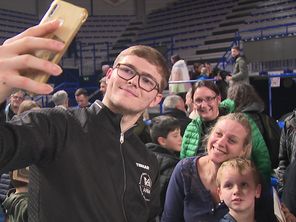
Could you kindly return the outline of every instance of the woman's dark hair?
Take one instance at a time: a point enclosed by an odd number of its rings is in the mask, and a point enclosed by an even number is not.
[[[216,95],[220,95],[220,91],[218,87],[215,83],[214,81],[206,80],[200,80],[202,81],[198,81],[193,85],[192,94],[192,100],[194,95],[194,94],[197,88],[205,87],[213,91]]]
[[[247,107],[252,104],[256,103],[261,105],[264,106],[264,103],[260,97],[257,93],[253,86],[247,83],[239,82],[229,87],[227,94],[227,98],[228,98],[234,101],[236,106],[236,112],[241,112]]]
[[[174,63],[182,59],[181,58],[178,54],[174,54],[176,55],[172,55],[171,58],[171,59],[173,62]]]

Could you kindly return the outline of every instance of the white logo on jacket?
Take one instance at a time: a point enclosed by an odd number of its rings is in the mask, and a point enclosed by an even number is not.
[[[136,163],[136,166],[144,169],[148,170],[151,168],[147,165],[145,165],[140,163]]]
[[[145,201],[150,201],[151,194],[152,182],[151,178],[150,177],[147,173],[142,173],[140,177],[139,186],[141,193]]]

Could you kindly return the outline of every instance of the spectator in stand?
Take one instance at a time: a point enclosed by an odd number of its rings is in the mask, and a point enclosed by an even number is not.
[[[264,113],[264,103],[252,85],[244,82],[238,82],[229,87],[227,97],[235,102],[235,112],[242,112],[246,114],[252,118],[255,122],[261,133],[267,146],[271,160],[272,166],[273,169],[277,168],[279,163],[279,158],[280,136],[281,132],[279,127],[276,121],[271,117],[270,117]]]
[[[201,72],[198,78],[196,79],[199,80],[206,80],[210,78],[209,75],[208,69],[206,67],[202,67],[201,70]]]
[[[2,123],[6,121],[10,121],[13,117],[15,114],[16,116],[19,110],[20,104],[24,101],[25,97],[25,92],[19,89],[15,89],[11,94],[9,98],[9,102],[5,108],[5,110],[4,115],[6,117],[1,119]],[[12,186],[10,177],[8,173],[3,173],[0,178],[0,204],[2,204],[8,192],[13,186]],[[2,214],[4,217],[4,213],[2,213]],[[5,104],[4,102],[3,107]]]
[[[207,153],[196,157],[186,158],[180,161],[175,168],[170,180],[166,196],[164,212],[162,216],[162,222],[196,221],[219,221],[229,211],[225,204],[220,202],[217,191],[216,177],[218,169],[223,162],[238,157],[249,158],[252,152],[252,130],[249,121],[243,113],[232,113],[219,118],[209,134],[207,141]],[[273,211],[263,206],[255,217],[263,221],[262,218],[268,221],[274,221]],[[267,193],[260,198],[262,202],[266,202],[263,197],[271,193]]]
[[[296,222],[296,217],[295,219],[296,213],[296,161],[294,161],[290,163],[290,164],[287,168],[285,174],[285,181],[283,189],[282,198],[282,200],[284,204],[288,209],[289,211],[286,216],[286,217],[289,216],[291,220],[286,220]],[[290,212],[294,215],[290,215],[289,213]],[[287,212],[285,211],[284,211],[285,213]]]
[[[221,93],[221,99],[222,101],[227,98],[227,92],[229,85],[227,81],[226,82],[226,77],[231,75],[230,74],[230,73],[224,70],[221,70],[217,68],[213,70],[213,77],[216,81],[216,85],[218,86],[219,90]]]
[[[210,81],[199,81],[194,85],[193,90],[193,102],[197,111],[200,116],[193,120],[187,127],[183,136],[181,153],[180,155],[181,159],[188,157],[194,156],[205,153],[206,143],[205,139],[208,134],[210,129],[216,122],[219,117],[227,114],[235,110],[235,105],[233,101],[229,99],[225,100],[221,103],[220,93],[217,87],[214,82]],[[252,128],[252,141],[253,147],[251,156],[261,174],[263,175],[267,182],[270,180],[271,168],[271,164],[269,155],[268,150],[265,143],[263,138],[255,122],[250,118],[248,119]]]
[[[194,63],[193,66],[193,75],[191,76],[191,80],[194,80],[198,78],[201,72],[201,68],[205,66],[204,65],[200,63]]]
[[[101,70],[102,68],[102,77],[105,77],[109,69],[112,68],[109,66],[111,65],[106,64],[102,65]]]
[[[186,62],[178,55],[174,55],[171,57],[171,61],[173,65],[169,81],[189,81],[190,79],[189,73]],[[185,101],[185,96],[187,92],[191,87],[191,83],[178,83],[174,84],[170,84],[169,86],[169,90],[170,94],[176,94],[180,95]]]
[[[213,71],[212,66],[210,63],[206,62],[205,61],[204,66],[207,70],[207,74],[210,79]]]
[[[245,57],[241,55],[241,51],[239,47],[238,46],[234,46],[231,50],[231,56],[234,58],[235,62],[234,69],[231,75],[227,76],[226,75],[226,80],[231,84],[233,83],[240,82],[240,81],[249,83],[249,76],[247,64],[246,59]]]
[[[10,189],[2,205],[6,212],[6,220],[4,221],[15,222],[28,222],[28,183],[23,181],[18,178],[14,178],[13,174],[14,175],[20,174],[20,170],[15,170],[14,173],[10,173],[11,180],[11,184],[12,182],[14,188]],[[22,169],[21,172],[24,172],[24,169]]]
[[[18,111],[20,104],[24,101],[25,97],[25,92],[21,90],[17,89],[11,94],[9,99],[9,103],[6,107],[5,109],[6,121],[8,121],[12,119],[12,117],[18,113]]]
[[[281,132],[280,142],[279,155],[279,165],[277,171],[276,170],[279,180],[279,189],[281,193],[283,187],[285,183],[285,178],[291,178],[285,176],[286,172],[286,170],[290,164],[294,163],[295,162],[296,154],[296,110],[294,110],[292,114],[285,119],[284,123],[284,127]],[[295,163],[292,168],[296,169],[295,168]],[[296,216],[296,212],[295,210],[293,211]],[[292,183],[292,178],[290,183],[291,185]],[[296,198],[294,199],[295,203],[296,203]],[[290,173],[291,176],[294,173]],[[292,188],[295,189],[295,187]]]
[[[17,115],[21,115],[20,114],[30,110],[36,110],[40,109],[40,105],[36,102],[32,100],[25,100],[20,104],[19,109]]]
[[[28,213],[27,209],[28,201],[28,183],[29,177],[28,179],[29,173],[28,168],[25,169],[15,170],[9,174],[10,176],[11,182],[13,186],[8,192],[4,201],[2,205],[8,215],[6,215],[10,222],[28,222]],[[29,100],[25,100],[20,104],[17,115],[19,115],[27,111],[32,110],[40,109],[40,107],[35,101]]]
[[[98,80],[98,89],[95,94],[96,95],[92,96],[92,100],[94,101],[98,99],[98,100],[102,101],[104,96],[106,92],[107,86],[106,76],[104,76]]]
[[[102,103],[96,101],[91,108],[83,109],[74,109],[70,111],[56,108],[44,109],[17,116],[12,122],[0,125],[1,173],[34,164],[38,171],[35,182],[30,179],[31,190],[28,203],[29,221],[69,221],[73,222],[88,221],[127,221],[131,222],[146,221],[152,221],[159,212],[160,203],[158,163],[154,155],[149,152],[144,145],[132,132],[133,127],[146,108],[156,106],[162,99],[162,91],[166,88],[169,75],[165,59],[157,50],[147,46],[137,45],[122,51],[115,60],[113,68],[108,71],[107,76],[108,82],[106,94]],[[56,52],[63,50],[64,44],[55,40],[41,37],[52,33],[60,27],[60,21],[57,20],[33,27],[6,41],[0,48],[0,104],[5,102],[12,89],[20,87],[31,92],[44,94],[52,92],[52,87],[44,83],[40,83],[21,75],[20,70],[31,70],[45,72],[55,76],[63,72],[58,65],[34,56],[32,52],[36,50],[48,50]]]
[[[226,205],[220,202],[217,192],[216,176],[218,169],[223,162],[236,157],[249,158],[252,151],[252,131],[248,120],[244,114],[238,113],[232,113],[220,118],[210,132],[207,142],[207,153],[196,157],[186,158],[180,161],[175,168],[170,180],[167,191],[164,210],[162,217],[162,222],[199,221],[217,221],[222,218],[228,211]],[[260,213],[266,210],[262,209]]]
[[[186,92],[186,97],[185,104],[187,108],[187,110],[186,108],[187,114],[190,119],[194,119],[198,117],[198,113],[197,113],[196,109],[194,109],[192,94],[192,89],[191,87],[187,93]]]
[[[229,212],[218,222],[228,222],[245,221],[252,222],[259,221],[255,216],[255,200],[260,197],[261,193],[261,186],[260,177],[254,165],[251,161],[244,158],[234,158],[236,159],[231,159],[222,163],[218,170],[217,175],[216,181],[217,181],[218,192],[221,202],[222,200],[229,209]]]
[[[152,141],[151,143],[147,143],[146,147],[150,150],[156,155],[160,168],[160,194],[162,210],[163,210],[166,192],[169,181],[170,178],[175,166],[179,160],[179,153],[181,149],[182,137],[180,133],[180,126],[179,121],[175,118],[171,116],[160,116],[152,118],[152,121],[150,133]]]
[[[191,121],[189,117],[187,117],[187,115],[184,101],[183,100],[180,96],[176,95],[168,95],[164,100],[162,105],[163,107],[163,114],[172,116],[178,119],[180,124],[181,131],[181,135],[183,135],[185,130],[187,126],[190,122]]]
[[[264,104],[262,100],[257,93],[253,86],[245,82],[237,82],[236,84],[232,84],[229,88],[227,97],[235,102],[235,112],[240,112],[244,113],[251,119],[255,122],[263,138],[267,148],[272,169],[277,168],[279,162],[278,155],[279,157],[280,135],[280,129],[277,123],[274,119],[263,113],[264,109]],[[266,195],[265,189],[270,184],[270,180],[262,181],[263,187],[263,195],[265,195],[266,203],[258,202],[256,207],[259,208],[263,205],[269,209],[273,209],[273,203],[271,195]]]
[[[193,106],[197,113],[198,113],[198,117],[192,120],[190,124],[187,127],[183,139],[182,144],[181,159],[187,157],[194,156],[205,152],[205,144],[203,144],[203,140],[208,133],[210,129],[215,123],[218,117],[226,114],[232,111],[235,107],[231,107],[231,103],[234,106],[233,102],[228,100],[223,103],[227,103],[227,105],[221,104],[220,93],[217,87],[214,82],[210,81],[199,81],[194,84],[192,92],[193,96]],[[226,110],[229,108],[230,106],[230,110]]]
[[[90,104],[87,90],[83,88],[80,88],[75,91],[75,98],[79,108],[85,108],[90,106],[92,104]]]
[[[60,90],[55,93],[54,93],[52,97],[52,101],[53,101],[56,107],[59,107],[67,109],[69,106],[69,101],[67,92],[64,90]]]
[[[106,92],[107,86],[106,77],[104,77],[100,79],[99,84],[100,82],[100,86],[99,90],[102,95],[102,100]]]

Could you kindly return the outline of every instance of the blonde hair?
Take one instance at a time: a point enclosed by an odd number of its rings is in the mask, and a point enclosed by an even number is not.
[[[220,187],[221,185],[221,181],[222,173],[226,171],[228,169],[226,168],[231,168],[237,170],[241,176],[243,176],[243,172],[247,171],[251,171],[251,173],[253,176],[254,182],[256,186],[260,184],[260,177],[258,172],[254,164],[251,160],[244,158],[238,158],[240,157],[232,159],[226,161],[222,163],[218,170],[216,180],[217,186]]]
[[[209,146],[209,139],[213,133],[218,123],[225,120],[231,120],[235,121],[241,125],[245,130],[247,135],[246,136],[243,145],[245,147],[243,147],[245,155],[244,157],[248,157],[251,155],[252,143],[252,132],[250,124],[245,114],[241,113],[231,113],[224,116],[219,117],[216,123],[212,129],[211,130],[206,139],[207,143],[207,150]]]

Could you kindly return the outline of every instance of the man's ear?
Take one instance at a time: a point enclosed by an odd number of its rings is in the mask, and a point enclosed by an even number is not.
[[[109,68],[106,74],[106,82],[108,85],[109,80],[111,77],[113,70],[113,68]]]
[[[163,94],[161,93],[157,93],[157,94],[150,104],[149,103],[149,107],[153,107],[161,102],[162,98],[163,98]]]

